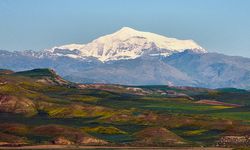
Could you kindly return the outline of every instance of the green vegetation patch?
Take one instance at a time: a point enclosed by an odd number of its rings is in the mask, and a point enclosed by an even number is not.
[[[183,134],[187,136],[192,136],[199,135],[204,134],[202,133],[209,131],[205,129],[199,129],[197,130],[193,130],[184,132]]]
[[[98,126],[96,127],[82,127],[81,129],[86,132],[91,133],[107,134],[112,134],[110,135],[115,134],[127,134],[127,133],[115,127],[111,126],[103,127],[105,126]]]

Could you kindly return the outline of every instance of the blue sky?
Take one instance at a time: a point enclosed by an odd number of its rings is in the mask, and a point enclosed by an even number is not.
[[[175,37],[181,39],[192,39],[211,52],[217,52],[232,55],[238,55],[250,57],[250,0],[0,0],[0,49],[13,50],[21,50],[28,49],[39,50],[52,47],[58,45],[73,43],[87,43],[100,36],[114,32],[124,26],[132,27],[139,30],[148,31],[164,35],[170,37]]]

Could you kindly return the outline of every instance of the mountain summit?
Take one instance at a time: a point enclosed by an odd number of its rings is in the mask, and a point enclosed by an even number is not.
[[[87,44],[72,44],[55,47],[51,49],[47,50],[48,51],[54,53],[52,54],[63,56],[61,55],[77,58],[93,57],[103,62],[113,60],[130,59],[134,59],[141,56],[146,55],[154,56],[158,55],[167,56],[177,52],[181,52],[185,50],[190,50],[199,53],[204,53],[207,51],[191,40],[179,40],[174,38],[170,38],[160,35],[148,32],[137,31],[137,30],[127,27],[123,27],[115,33],[103,36]]]
[[[103,36],[85,45],[79,44],[73,44],[56,47],[47,50],[39,51],[20,51],[12,52],[0,50],[0,68],[16,71],[30,70],[37,68],[51,68],[64,78],[72,82],[85,83],[104,83],[130,85],[161,85],[188,86],[212,88],[221,88],[228,87],[250,89],[250,59],[241,57],[229,56],[216,53],[210,53],[191,40],[179,40],[174,38],[170,38],[148,32],[139,31],[125,27],[112,34]],[[45,76],[43,82],[63,84],[63,81]],[[49,73],[51,71],[37,70],[43,72]],[[34,71],[31,72],[33,76]],[[4,73],[7,71],[1,71]]]

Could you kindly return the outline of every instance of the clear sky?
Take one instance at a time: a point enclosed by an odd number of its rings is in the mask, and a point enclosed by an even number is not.
[[[20,50],[29,49],[38,50],[64,44],[75,43],[87,43],[100,36],[114,32],[124,26],[127,26],[139,30],[148,31],[164,35],[169,37],[173,37],[181,39],[192,39],[211,52],[217,52],[232,55],[238,55],[250,57],[250,0],[0,0],[0,49],[11,50]]]

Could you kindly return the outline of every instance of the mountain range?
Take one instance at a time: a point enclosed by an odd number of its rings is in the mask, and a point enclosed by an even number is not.
[[[36,68],[51,68],[55,70],[64,78],[71,81],[83,83],[106,83],[130,85],[161,85],[188,86],[212,88],[218,88],[229,87],[250,89],[250,58],[239,57],[235,56],[229,56],[217,53],[210,53],[192,40],[181,40],[167,37],[148,32],[138,31],[128,27],[124,27],[115,33],[103,36],[87,44],[73,44],[58,46],[40,51],[26,50],[28,51],[16,51],[12,52],[3,50],[0,51],[0,68],[18,71],[28,70]]]

